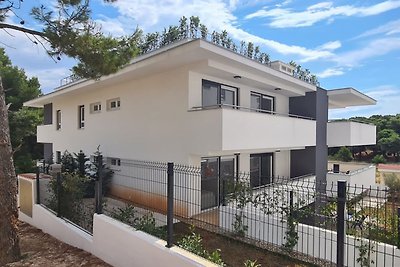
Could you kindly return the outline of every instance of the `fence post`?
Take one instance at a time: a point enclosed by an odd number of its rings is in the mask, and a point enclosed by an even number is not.
[[[397,223],[398,221],[397,227],[398,225],[397,234],[398,234],[397,239],[398,243],[397,246],[400,250],[400,208],[397,208]]]
[[[57,217],[61,217],[61,197],[62,193],[61,180],[61,174],[59,171],[57,174],[57,180],[56,178],[57,186],[57,197],[58,195],[57,202]]]
[[[167,175],[168,176],[167,181],[167,243],[166,247],[170,249],[173,245],[173,221],[174,213],[173,209],[174,203],[174,163],[170,162],[168,162]]]
[[[337,265],[338,267],[342,267],[344,266],[344,262],[345,254],[344,256],[345,240],[345,215],[346,193],[346,181],[338,181],[338,185],[337,212]]]
[[[39,178],[40,180],[40,171],[39,167],[36,167],[36,204],[40,204],[40,183]]]
[[[102,155],[98,155],[97,158],[97,179],[95,182],[95,207],[96,205],[95,212],[98,214],[102,214],[102,198],[103,194],[102,191],[103,175],[102,171],[103,163],[103,159]]]

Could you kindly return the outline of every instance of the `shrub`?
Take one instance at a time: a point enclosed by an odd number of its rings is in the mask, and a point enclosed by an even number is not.
[[[59,191],[57,185],[57,179],[54,178],[50,180],[50,191],[49,208],[55,211],[59,210],[58,209],[58,202],[60,202],[60,215],[76,223],[78,223],[85,216],[83,208],[82,210],[84,193],[86,188],[87,178],[74,173],[63,173],[61,177],[61,181]]]
[[[335,154],[335,158],[338,160],[342,161],[347,162],[351,161],[353,158],[351,151],[346,147],[341,147],[337,153]]]
[[[220,266],[225,266],[225,264],[222,260],[220,250],[218,249],[210,253],[206,250],[204,248],[202,243],[202,239],[200,235],[194,232],[194,228],[193,225],[190,229],[191,233],[185,236],[179,241],[177,242],[178,246],[188,251],[207,259],[214,263],[218,264]]]
[[[372,158],[372,163],[377,164],[382,163],[386,163],[386,160],[383,155],[375,155],[373,159]]]
[[[385,184],[389,189],[389,195],[391,200],[394,201],[398,202],[400,199],[400,177],[399,177],[394,173],[390,173],[392,174],[384,174],[384,178]]]

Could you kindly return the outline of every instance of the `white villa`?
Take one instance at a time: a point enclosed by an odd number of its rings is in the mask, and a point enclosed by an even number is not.
[[[236,172],[249,172],[251,187],[257,187],[268,184],[281,177],[291,178],[310,175],[321,181],[327,181],[327,151],[329,147],[375,144],[376,126],[354,122],[328,122],[328,109],[364,105],[374,105],[377,101],[352,88],[326,90],[293,76],[293,67],[279,61],[265,65],[202,39],[180,41],[135,58],[131,63],[115,74],[103,77],[98,80],[78,80],[61,86],[50,93],[26,102],[25,106],[44,108],[44,124],[37,128],[37,141],[44,144],[45,158],[54,157],[57,162],[65,150],[76,152],[82,150],[87,154],[93,153],[99,146],[111,165],[119,166],[121,159],[136,159],[154,161],[171,162],[208,168],[203,174],[201,184],[202,192],[213,192],[218,195],[219,177],[232,176]],[[123,187],[122,178],[115,177],[114,192],[118,192],[118,186]],[[202,209],[211,204],[204,203]]]

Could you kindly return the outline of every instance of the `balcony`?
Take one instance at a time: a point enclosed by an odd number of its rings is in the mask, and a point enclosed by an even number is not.
[[[375,125],[357,122],[351,121],[329,121],[327,127],[327,139],[328,147],[350,146],[369,145],[376,144],[376,127]]]
[[[194,130],[193,135],[196,139],[197,144],[206,144],[203,146],[199,145],[200,154],[209,151],[260,151],[267,149],[277,150],[281,149],[298,148],[309,146],[315,146],[316,142],[316,121],[310,118],[287,114],[280,114],[273,112],[262,112],[261,111],[243,107],[224,105],[219,105],[210,107],[201,107],[192,109],[190,113],[190,119],[194,124],[192,130]],[[199,132],[205,133],[199,135]]]
[[[37,126],[37,142],[40,143],[52,143],[54,138],[53,139],[55,130],[56,132],[55,125],[51,124],[47,124],[49,125],[41,125]]]
[[[337,181],[346,181],[351,188],[349,189],[349,193],[358,194],[362,192],[362,188],[368,189],[369,188],[375,186],[376,169],[374,165],[357,165],[346,163],[340,163],[338,171],[329,170],[327,174],[327,184],[328,190],[331,190],[331,186],[335,192],[337,189]]]

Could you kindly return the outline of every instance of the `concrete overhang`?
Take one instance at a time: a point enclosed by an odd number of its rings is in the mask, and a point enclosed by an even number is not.
[[[316,91],[316,86],[305,82],[241,55],[230,50],[213,44],[205,40],[198,39],[194,40],[183,40],[137,57],[131,61],[128,65],[116,73],[95,80],[82,79],[57,88],[52,92],[35,99],[25,102],[23,105],[33,107],[42,107],[46,104],[51,103],[60,97],[67,95],[72,96],[84,91],[86,92],[111,85],[117,82],[125,82],[155,73],[159,73],[184,66],[189,66],[189,68],[200,72],[209,73],[223,77],[234,82],[254,86],[261,89],[272,90],[279,88],[280,93],[290,96],[294,96],[305,95],[306,92]],[[237,75],[242,77],[239,81],[233,77]]]
[[[344,108],[348,107],[357,106],[374,105],[376,104],[376,100],[372,98],[367,95],[362,93],[354,88],[349,87],[347,88],[343,88],[337,89],[327,90],[328,100],[329,98],[329,109]]]

